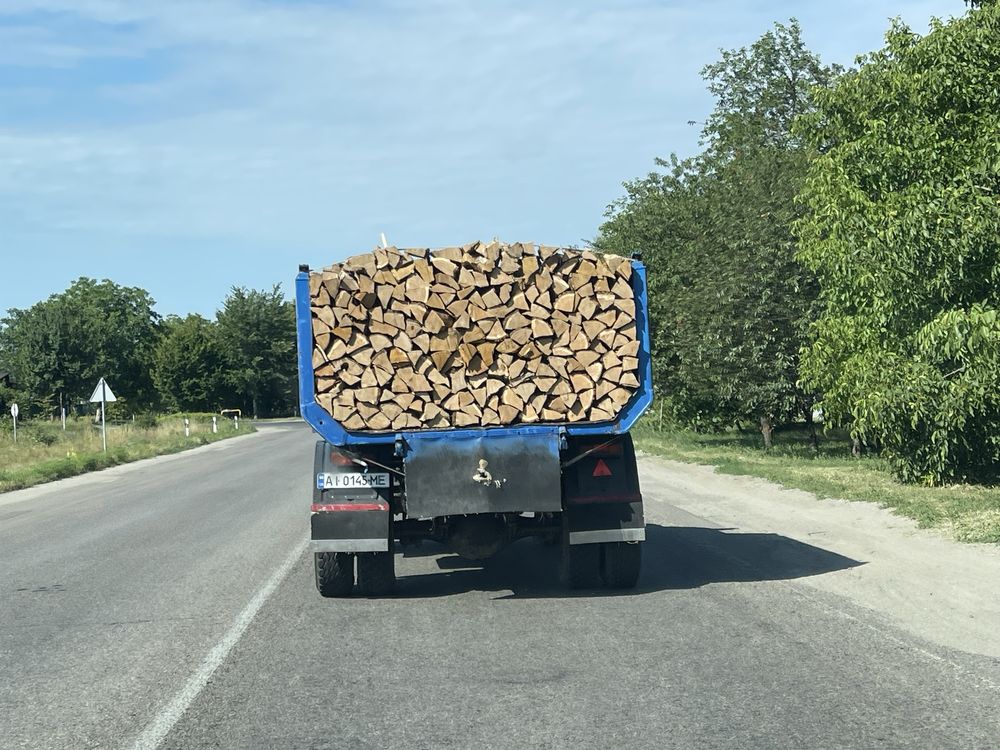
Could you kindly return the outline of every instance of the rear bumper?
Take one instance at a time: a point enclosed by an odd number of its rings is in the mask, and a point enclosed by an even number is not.
[[[569,544],[574,545],[616,542],[640,542],[645,540],[645,527],[642,499],[629,501],[591,502],[580,504],[567,505],[564,514],[564,522]]]
[[[620,529],[609,529],[569,532],[569,543],[572,545],[614,542],[628,542],[632,543],[645,541],[645,528],[622,528]]]

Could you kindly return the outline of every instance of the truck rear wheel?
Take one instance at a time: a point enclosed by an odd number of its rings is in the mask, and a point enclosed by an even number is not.
[[[350,595],[354,585],[354,557],[351,553],[335,552],[321,552],[314,555],[316,587],[323,597],[344,597]]]
[[[562,551],[563,578],[571,589],[586,589],[599,588],[601,581],[601,573],[600,544],[571,545],[564,539]]]
[[[358,586],[360,593],[370,596],[384,595],[392,592],[395,587],[394,553],[391,548],[386,552],[366,552],[357,554],[358,566]]]
[[[605,583],[609,588],[620,589],[630,589],[636,587],[641,569],[641,543],[614,542],[601,544],[602,550],[602,557],[601,574]]]

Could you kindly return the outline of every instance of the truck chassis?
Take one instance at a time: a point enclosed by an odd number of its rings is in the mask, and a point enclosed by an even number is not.
[[[473,560],[487,559],[517,539],[536,536],[561,545],[562,578],[570,588],[632,589],[638,581],[641,564],[641,543],[645,537],[642,502],[631,435],[626,434],[580,438],[559,437],[556,485],[544,488],[549,494],[510,492],[512,478],[490,468],[505,461],[468,460],[469,451],[451,451],[443,444],[435,447],[430,477],[420,473],[418,461],[407,461],[405,446],[370,445],[349,451],[318,440],[315,451],[315,476],[311,524],[317,590],[325,597],[343,597],[355,592],[371,596],[390,594],[395,585],[394,552],[397,546],[428,540],[439,542],[461,556]],[[414,468],[418,490],[431,496],[411,502],[406,470]],[[539,474],[537,456],[530,466],[520,466],[528,481]],[[427,515],[440,508],[455,508],[467,512]],[[525,436],[515,442],[530,449],[536,438]],[[465,487],[470,494],[458,503],[454,494]],[[464,460],[465,465],[449,473],[448,466]],[[492,441],[477,444],[482,451],[494,447]],[[449,461],[442,453],[457,453]]]

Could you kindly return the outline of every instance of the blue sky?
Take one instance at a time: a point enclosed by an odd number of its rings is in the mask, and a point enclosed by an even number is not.
[[[930,18],[963,13],[961,0],[844,0],[837,2],[593,0],[395,0],[319,2],[287,0],[0,0],[0,311],[32,304],[85,275],[148,288],[163,314],[195,312],[212,315],[232,284],[264,288],[282,281],[287,292],[299,262],[320,266],[372,247],[382,231],[399,246],[436,246],[492,237],[560,244],[579,243],[594,236],[606,205],[621,194],[621,182],[650,171],[654,157],[697,150],[697,125],[712,106],[698,71],[723,49],[748,45],[775,21],[799,18],[807,44],[827,62],[851,63],[856,55],[878,47],[890,17],[899,16],[922,32]]]

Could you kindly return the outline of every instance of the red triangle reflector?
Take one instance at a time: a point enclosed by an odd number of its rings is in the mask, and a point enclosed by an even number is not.
[[[609,467],[603,459],[598,459],[592,474],[593,477],[597,477],[612,476],[612,473]]]

